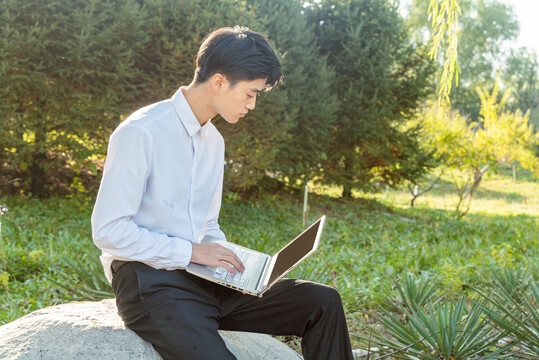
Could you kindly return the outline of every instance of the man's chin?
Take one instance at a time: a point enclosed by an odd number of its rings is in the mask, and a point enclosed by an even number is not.
[[[232,118],[228,118],[227,116],[227,118],[223,117],[223,119],[227,122],[231,124],[235,124],[239,121],[239,117]]]

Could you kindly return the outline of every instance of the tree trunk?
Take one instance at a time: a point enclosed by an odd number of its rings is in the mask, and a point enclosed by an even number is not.
[[[348,185],[343,185],[343,187],[342,198],[347,199],[351,199],[352,197],[352,187]]]
[[[344,171],[345,179],[347,180],[343,185],[343,187],[342,198],[347,199],[351,199],[352,197],[352,188],[351,183],[352,175],[349,174],[351,167],[349,163],[351,161],[347,158],[345,158],[344,161]]]
[[[30,188],[32,195],[42,199],[47,196],[47,181],[44,166],[46,162],[46,150],[47,146],[46,141],[46,125],[44,121],[39,121],[39,123],[35,130],[35,136],[34,151],[32,155],[32,161],[30,169],[31,175],[31,181]]]

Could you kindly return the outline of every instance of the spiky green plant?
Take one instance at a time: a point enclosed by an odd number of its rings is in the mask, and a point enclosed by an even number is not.
[[[517,270],[507,270],[504,272],[495,274],[492,281],[493,291],[488,296],[483,294],[489,306],[485,306],[483,311],[487,314],[489,319],[501,330],[508,334],[504,341],[513,347],[517,351],[512,357],[522,359],[534,359],[538,358],[539,350],[539,284],[528,274],[523,274]]]
[[[430,277],[426,275],[422,275],[418,277],[410,273],[402,279],[395,279],[392,289],[384,289],[381,294],[375,295],[379,304],[386,309],[400,314],[404,311],[409,311],[413,309],[415,305],[423,307],[430,303],[436,303],[441,299],[441,295],[437,292],[436,282]]]
[[[59,280],[48,278],[57,285],[67,290],[64,294],[66,298],[80,300],[100,300],[114,297],[111,286],[106,279],[103,273],[103,269],[101,263],[97,257],[93,256],[89,258],[85,255],[80,259],[63,258],[67,265],[61,272],[57,274]]]
[[[375,316],[377,320],[383,327],[382,331],[373,329],[372,338],[359,337],[379,346],[377,359],[389,357],[399,359],[440,360],[499,359],[507,358],[507,347],[496,347],[497,342],[505,336],[505,332],[491,327],[478,305],[470,310],[462,296],[456,303],[451,302],[435,305],[429,304],[424,308],[414,304],[411,311],[406,311],[404,321],[392,313],[384,309]]]
[[[328,269],[321,265],[317,262],[311,259],[309,259],[291,271],[286,277],[294,278],[316,282],[322,284],[330,285],[331,281],[336,275],[335,273],[328,271]]]

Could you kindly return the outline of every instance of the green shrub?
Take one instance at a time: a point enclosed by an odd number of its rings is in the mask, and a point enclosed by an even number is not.
[[[508,270],[503,272],[499,272],[494,275],[491,281],[492,290],[487,293],[483,291],[483,295],[487,304],[482,304],[483,310],[488,316],[488,317],[499,329],[507,334],[503,341],[516,350],[516,358],[530,359],[539,354],[539,283],[528,273],[523,273],[520,271]]]
[[[464,360],[476,358],[489,359],[499,359],[506,358],[506,347],[495,348],[499,341],[504,337],[505,333],[491,327],[479,306],[468,309],[465,298],[461,296],[456,303],[451,301],[435,306],[429,304],[424,308],[414,304],[410,310],[402,313],[404,319],[385,310],[375,316],[383,327],[383,333],[374,330],[371,338],[361,337],[363,339],[379,346],[377,353],[386,356],[390,355],[397,359],[446,360]]]

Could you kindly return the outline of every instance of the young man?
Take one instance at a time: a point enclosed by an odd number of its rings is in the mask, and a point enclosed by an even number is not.
[[[200,48],[193,82],[188,87],[181,87],[172,98],[140,109],[123,122],[111,136],[103,177],[92,216],[93,240],[103,253],[101,258],[107,277],[113,286],[119,313],[127,326],[152,344],[164,359],[234,359],[218,333],[218,329],[301,336],[304,359],[352,359],[348,330],[339,294],[330,287],[298,280],[282,279],[260,298],[243,294],[192,275],[183,270],[190,262],[213,266],[221,266],[234,273],[244,271],[244,266],[234,252],[219,244],[200,244],[205,235],[226,240],[218,224],[224,168],[224,140],[210,120],[219,113],[228,123],[235,123],[254,109],[258,94],[277,85],[282,77],[280,62],[264,36],[243,27],[218,29],[207,36]]]

